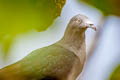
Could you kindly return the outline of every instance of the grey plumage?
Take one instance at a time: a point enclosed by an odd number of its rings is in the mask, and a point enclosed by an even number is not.
[[[82,15],[79,14],[79,15],[74,16],[70,21],[65,32],[65,34],[63,38],[59,41],[52,45],[42,48],[36,50],[31,53],[21,60],[0,70],[0,80],[75,80],[82,70],[85,62],[86,54],[85,36],[85,31],[88,27],[95,28],[89,23],[87,23],[88,19],[86,16]]]

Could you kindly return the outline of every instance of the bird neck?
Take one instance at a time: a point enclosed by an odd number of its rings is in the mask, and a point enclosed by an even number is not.
[[[79,56],[79,57],[83,55],[85,55],[80,53],[85,53],[86,49],[85,46],[85,30],[87,29],[78,29],[71,27],[68,26],[68,27],[65,32],[64,36],[60,41],[59,43],[58,41],[59,45],[60,45],[69,50],[75,53],[77,53],[75,54]]]

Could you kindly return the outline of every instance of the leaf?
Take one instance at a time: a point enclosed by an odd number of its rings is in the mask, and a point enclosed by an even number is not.
[[[112,14],[113,15],[120,16],[120,5],[119,7],[120,3],[120,0],[81,0],[99,9],[106,15],[111,15]]]
[[[120,63],[113,72],[112,75],[111,75],[109,80],[120,80]]]
[[[6,42],[9,42],[9,45],[12,39],[9,41],[8,41],[10,38],[7,40],[3,39],[7,36],[11,37],[12,38],[18,34],[23,33],[29,31],[33,29],[37,29],[38,31],[42,31],[46,30],[53,22],[55,18],[56,19],[59,15],[60,17],[61,11],[62,9],[66,1],[67,0],[0,0],[0,43],[6,44]]]

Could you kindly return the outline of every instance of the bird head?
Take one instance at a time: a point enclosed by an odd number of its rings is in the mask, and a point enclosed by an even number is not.
[[[87,28],[91,28],[95,30],[96,30],[96,28],[92,22],[88,19],[88,17],[81,14],[79,14],[75,16],[70,20],[69,25],[71,27],[74,29],[81,30],[82,29],[86,30]]]

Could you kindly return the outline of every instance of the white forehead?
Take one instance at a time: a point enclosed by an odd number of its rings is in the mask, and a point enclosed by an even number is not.
[[[75,16],[71,19],[76,19],[87,20],[89,18],[87,16],[80,14],[79,14]]]
[[[77,15],[72,18],[72,21],[77,20],[81,20],[81,21],[89,24],[93,24],[93,22],[89,20],[87,16],[80,14]]]

